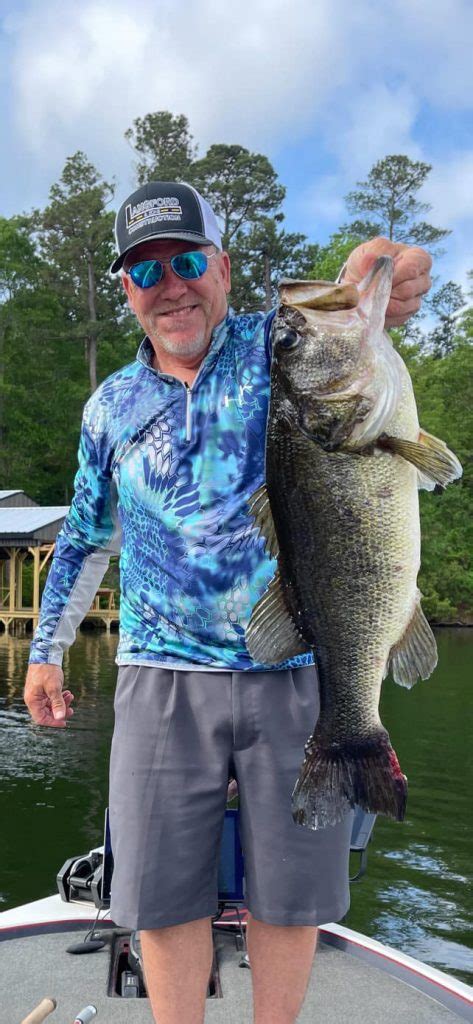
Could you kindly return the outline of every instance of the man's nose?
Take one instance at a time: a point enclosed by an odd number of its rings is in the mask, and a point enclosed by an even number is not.
[[[181,296],[186,290],[187,286],[187,282],[176,274],[169,263],[163,265],[163,276],[160,283],[160,289],[161,295],[172,296]]]

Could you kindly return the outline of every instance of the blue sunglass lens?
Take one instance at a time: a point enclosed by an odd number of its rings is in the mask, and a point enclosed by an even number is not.
[[[200,251],[178,254],[171,259],[171,265],[176,274],[185,280],[196,279],[200,278],[206,271],[208,263],[207,256]]]
[[[130,276],[135,284],[142,288],[148,288],[158,284],[163,275],[163,264],[158,260],[146,260],[133,265],[129,271]]]
[[[178,254],[165,262],[169,262],[177,275],[185,280],[199,279],[206,271],[208,264],[208,257],[200,251]],[[163,262],[157,259],[138,262],[129,269],[129,274],[135,284],[144,289],[152,287],[160,282],[163,276]]]

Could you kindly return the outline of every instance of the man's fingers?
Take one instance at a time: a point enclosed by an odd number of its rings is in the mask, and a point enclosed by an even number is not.
[[[432,265],[432,258],[428,252],[420,247],[392,241],[383,237],[371,240],[356,247],[349,256],[343,281],[357,283],[370,271],[376,259],[383,255],[388,255],[392,257],[394,265],[393,288],[402,283],[429,273]]]
[[[409,301],[417,298],[427,293],[431,286],[431,279],[429,273],[422,273],[419,277],[407,279],[400,283],[398,283],[392,288],[391,299],[399,301]]]
[[[394,256],[394,266],[393,289],[404,282],[414,279],[418,279],[426,275],[428,276],[432,266],[432,258],[427,251],[419,247],[406,247],[405,249]]]
[[[30,669],[25,686],[24,699],[33,720],[38,725],[53,727],[64,727],[73,714],[73,710],[71,706],[74,696],[70,690],[62,691],[63,671],[51,671],[46,667],[41,670],[36,668]]]
[[[380,256],[388,255],[395,259],[396,256],[400,256],[403,250],[408,247],[399,243],[395,243],[383,237],[379,237],[364,243],[362,243],[353,250],[348,259],[345,274],[343,280],[348,283],[359,283],[362,279],[370,270],[375,262]]]
[[[402,302],[398,302],[391,300],[386,313],[386,320],[385,325],[387,329],[403,325],[409,318],[418,312],[421,307],[421,299],[419,298],[408,303]]]

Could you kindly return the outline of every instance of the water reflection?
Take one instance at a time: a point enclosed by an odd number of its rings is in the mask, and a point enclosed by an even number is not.
[[[469,880],[466,876],[460,875],[450,871],[445,861],[438,854],[437,850],[437,857],[425,847],[419,844],[414,844],[412,847],[404,850],[398,850],[384,851],[383,854],[388,859],[399,861],[407,866],[423,872],[427,875],[440,874],[444,880],[449,879],[464,884]]]

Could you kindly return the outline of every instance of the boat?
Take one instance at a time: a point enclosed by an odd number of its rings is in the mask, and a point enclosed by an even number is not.
[[[141,965],[139,933],[117,927],[110,918],[109,903],[113,858],[106,815],[103,846],[67,860],[57,873],[58,893],[0,913],[0,950],[3,984],[1,1024],[38,1024],[47,1018],[53,1024],[70,1024],[77,1020],[97,1020],[97,1024],[153,1022]],[[342,1024],[378,1024],[382,1021],[400,1024],[456,1024],[460,1021],[473,1021],[473,987],[408,955],[340,924],[332,923],[320,927],[317,949],[306,996],[297,1024]],[[238,834],[238,809],[226,810],[220,859],[218,912],[212,922],[214,953],[207,993],[205,1024],[245,1024],[252,1021],[251,968],[245,942],[244,865]],[[358,881],[366,869],[367,849],[376,817],[356,808],[350,848],[360,856],[359,868],[351,880]]]

